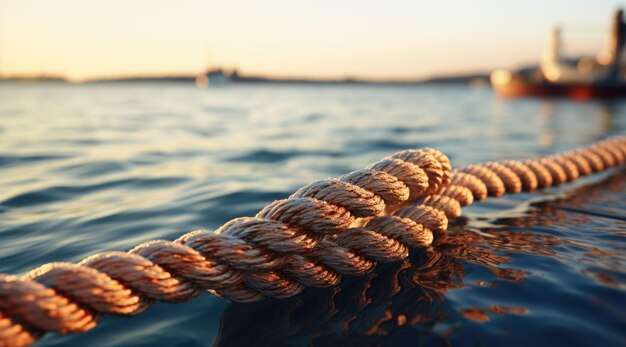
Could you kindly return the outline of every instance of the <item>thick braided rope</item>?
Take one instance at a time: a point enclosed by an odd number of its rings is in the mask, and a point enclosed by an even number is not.
[[[201,230],[189,233],[172,242],[162,240],[146,242],[127,252],[105,252],[83,259],[78,264],[64,263],[46,264],[19,277],[0,275],[0,345],[29,345],[45,332],[72,333],[86,331],[95,326],[100,314],[132,315],[142,312],[155,300],[174,302],[190,300],[204,289],[239,302],[255,301],[267,296],[281,298],[298,294],[307,286],[325,287],[337,284],[342,275],[360,275],[372,270],[379,263],[407,258],[409,248],[430,245],[434,232],[446,231],[448,219],[460,216],[460,208],[487,197],[553,186],[624,163],[626,155],[626,138],[616,137],[579,150],[537,160],[492,162],[480,165],[471,165],[452,172],[447,156],[433,149],[403,151],[360,170],[338,178],[316,182],[302,188],[288,198],[268,205],[253,218],[239,218],[226,223],[214,233]]]
[[[215,232],[197,231],[186,234],[174,241],[157,240],[144,243],[127,252],[108,252],[94,255],[82,260],[78,264],[64,263],[46,264],[21,276],[2,276],[0,284],[0,339],[1,344],[29,344],[45,331],[64,333],[86,331],[93,327],[101,313],[128,315],[140,313],[154,300],[175,302],[189,300],[205,289],[237,301],[254,301],[265,297],[288,297],[299,293],[306,286],[327,286],[336,284],[342,274],[362,274],[374,268],[377,261],[391,261],[407,257],[409,246],[424,246],[432,242],[432,233],[415,219],[397,218],[363,227],[366,220],[384,214],[386,208],[398,208],[436,190],[450,177],[449,163],[446,157],[434,150],[414,150],[400,152],[365,169],[353,172],[342,177],[313,183],[299,190],[289,198],[269,204],[253,218],[240,218],[227,223]],[[365,239],[372,247],[362,247]]]

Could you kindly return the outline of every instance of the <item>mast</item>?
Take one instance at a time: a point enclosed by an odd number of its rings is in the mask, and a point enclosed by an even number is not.
[[[623,21],[623,10],[619,9],[615,15],[609,39],[609,51],[611,59],[609,62],[609,78],[617,78],[620,73],[620,65],[622,53],[624,47],[626,30],[626,26]]]
[[[554,81],[558,80],[561,75],[560,68],[560,33],[561,31],[559,27],[555,27],[551,33],[549,37],[547,46],[543,56],[540,62],[540,69],[543,75],[546,79],[550,81]]]

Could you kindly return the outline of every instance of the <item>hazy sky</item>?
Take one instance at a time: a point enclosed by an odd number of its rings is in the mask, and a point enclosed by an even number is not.
[[[624,4],[618,1],[536,0],[510,1],[483,0],[465,1],[399,1],[316,0],[312,1],[271,0],[264,1],[124,0],[90,1],[84,0],[0,0],[0,74],[62,74],[74,79],[139,74],[197,73],[209,65],[236,66],[244,73],[261,73],[284,76],[334,77],[353,76],[376,78],[408,78],[507,67],[536,61],[541,53],[548,33],[555,24],[563,25],[571,52],[594,52],[603,44],[614,10]]]

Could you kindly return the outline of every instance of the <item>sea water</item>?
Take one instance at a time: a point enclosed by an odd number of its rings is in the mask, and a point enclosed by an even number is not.
[[[532,158],[582,146],[611,135],[624,134],[626,127],[626,101],[577,101],[557,99],[501,100],[489,89],[473,89],[464,85],[387,86],[235,84],[203,89],[181,83],[23,84],[0,84],[0,273],[19,274],[47,262],[64,261],[75,262],[90,254],[110,250],[127,250],[146,240],[171,239],[194,229],[215,229],[234,217],[251,216],[272,200],[284,198],[304,184],[357,170],[398,150],[429,146],[440,150],[449,156],[454,167],[491,160]],[[183,305],[158,303],[137,317],[105,317],[92,331],[77,335],[48,334],[39,342],[39,346],[112,346],[363,345],[419,345],[606,346],[623,344],[626,338],[626,200],[624,171],[614,170],[608,174],[544,192],[488,200],[464,210],[464,215],[427,250],[415,250],[407,261],[381,265],[373,275],[345,279],[339,288],[309,290],[296,298],[237,305],[206,293]]]

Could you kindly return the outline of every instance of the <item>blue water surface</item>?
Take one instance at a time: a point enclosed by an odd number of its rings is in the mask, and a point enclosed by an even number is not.
[[[87,255],[106,250],[127,250],[146,240],[174,238],[193,229],[215,229],[232,218],[252,215],[275,199],[284,198],[306,183],[354,171],[398,150],[429,146],[445,152],[455,167],[483,161],[535,157],[574,148],[608,136],[626,133],[626,101],[500,100],[488,89],[475,89],[462,85],[386,86],[338,85],[231,85],[200,90],[186,84],[103,83],[83,84],[0,84],[0,273],[18,274],[50,261],[78,261]],[[339,288],[309,290],[295,298],[236,305],[206,293],[190,302],[181,304],[157,303],[146,312],[132,318],[106,317],[89,333],[65,336],[47,334],[38,346],[207,346],[395,345],[528,346],[622,346],[626,338],[626,182],[623,170],[544,192],[492,199],[468,208],[447,234],[439,236],[431,248],[414,252],[407,261],[381,266],[373,275],[346,279]]]

